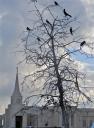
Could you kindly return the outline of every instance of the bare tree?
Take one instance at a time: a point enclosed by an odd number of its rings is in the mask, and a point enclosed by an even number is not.
[[[35,10],[30,11],[34,13],[35,13],[36,17],[34,24],[32,24],[30,28],[29,25],[26,29],[27,31],[27,35],[24,41],[24,48],[26,63],[31,64],[32,64],[36,67],[36,71],[32,73],[25,77],[24,81],[29,77],[31,77],[31,80],[35,85],[36,81],[42,81],[41,84],[42,90],[43,92],[39,94],[40,98],[39,102],[43,97],[46,101],[45,106],[48,106],[53,104],[54,106],[58,105],[61,107],[62,113],[62,127],[64,128],[68,128],[68,124],[67,111],[71,110],[71,106],[75,106],[77,107],[79,103],[79,99],[84,97],[85,98],[90,101],[91,101],[89,97],[85,93],[81,87],[84,83],[84,79],[85,75],[79,71],[76,64],[75,63],[75,59],[73,59],[73,54],[77,53],[78,52],[84,53],[83,50],[84,45],[89,46],[86,41],[85,41],[81,38],[77,32],[77,27],[76,29],[75,24],[77,24],[76,18],[75,18],[71,15],[55,1],[52,5],[49,5],[42,10],[42,11],[38,8],[37,3],[33,4],[35,5]],[[33,97],[31,96],[26,99]]]

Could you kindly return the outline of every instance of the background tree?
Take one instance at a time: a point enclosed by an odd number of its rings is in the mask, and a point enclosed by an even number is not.
[[[77,65],[74,58],[73,57],[74,54],[79,52],[83,52],[83,48],[85,44],[85,46],[89,46],[86,41],[85,41],[81,38],[77,32],[77,27],[75,27],[77,24],[76,18],[72,18],[74,17],[62,7],[55,1],[52,5],[48,5],[48,6],[41,10],[38,7],[38,3],[34,3],[35,9],[35,10],[30,11],[36,16],[34,24],[32,24],[30,28],[29,26],[25,29],[27,30],[27,34],[24,41],[24,48],[26,63],[30,64],[35,66],[36,70],[31,73],[24,78],[24,82],[29,77],[34,85],[36,86],[36,81],[38,85],[41,80],[41,86],[42,92],[37,95],[40,96],[40,97],[39,101],[43,99],[44,99],[44,106],[54,105],[55,106],[60,106],[62,111],[62,127],[64,128],[68,128],[68,117],[67,115],[70,110],[74,107],[71,106],[73,106],[77,107],[81,98],[85,98],[90,101],[91,101],[88,95],[86,95],[82,87],[80,86],[84,84],[84,81],[85,75],[78,70]],[[31,96],[26,98],[26,100],[30,98]]]

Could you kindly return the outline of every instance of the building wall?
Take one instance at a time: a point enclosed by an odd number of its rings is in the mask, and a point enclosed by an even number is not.
[[[61,113],[60,109],[56,110],[58,109],[51,109],[53,108],[49,109],[42,109],[39,107],[32,106],[30,107],[26,107],[26,111],[25,109],[21,112],[23,113],[24,111],[23,118],[23,127],[25,127],[29,125],[31,124],[29,123],[30,121],[32,126],[37,127],[56,127],[54,126],[59,127],[62,125],[61,114]]]
[[[23,128],[27,128],[26,127],[28,124],[28,120],[29,118],[27,117],[31,116],[31,125],[35,127],[61,127],[62,125],[62,114],[60,108],[56,109],[58,108],[51,109],[53,108],[46,109],[42,109],[39,107],[31,106],[29,107],[28,106],[24,107],[26,109],[22,109],[24,110],[18,112],[17,115],[19,115],[23,116]],[[75,112],[75,113],[70,116],[69,121],[69,128],[90,128],[91,125],[94,121],[94,109],[88,109],[78,108]],[[19,111],[21,106],[19,107],[12,107],[10,105],[8,109],[6,109],[5,120],[4,128],[14,128],[15,126],[15,114],[18,110],[19,108]]]
[[[23,125],[22,123],[23,128],[26,128],[27,124],[27,114],[24,114],[23,117]]]
[[[71,118],[70,121],[70,128],[90,128],[90,127],[94,121],[94,109],[90,108],[78,108],[77,110]]]
[[[58,110],[53,109],[49,109],[47,110],[43,110],[39,112],[38,125],[40,127],[44,127],[47,125],[45,124],[49,124],[46,126],[51,127],[56,127],[54,126],[59,127],[63,124],[62,123],[60,120],[61,116],[59,108]]]
[[[12,105],[8,105],[8,107],[5,111],[4,120],[4,128],[14,128],[15,126],[15,119],[17,112],[19,112],[23,106],[21,105],[14,104],[16,105],[12,104],[14,105],[10,104]]]

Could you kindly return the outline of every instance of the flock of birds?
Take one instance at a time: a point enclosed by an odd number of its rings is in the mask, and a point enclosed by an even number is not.
[[[72,17],[68,12],[67,13],[65,9],[63,9],[64,16],[67,17]],[[82,41],[80,44],[80,47],[84,46],[86,43],[86,41]],[[60,6],[59,5],[57,1],[54,1],[54,5],[56,6]],[[70,34],[73,35],[73,30],[71,26],[70,29]],[[46,18],[46,23],[50,24],[51,26],[51,24]],[[29,31],[32,30],[28,27],[26,28],[28,32]],[[37,40],[40,41],[40,38],[38,36]],[[37,0],[33,0],[33,2],[37,2]]]

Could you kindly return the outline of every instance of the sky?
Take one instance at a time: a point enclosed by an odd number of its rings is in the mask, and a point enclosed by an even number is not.
[[[10,97],[13,91],[15,83],[16,68],[18,64],[22,57],[20,55],[18,51],[20,43],[27,26],[30,25],[32,17],[30,17],[29,12],[33,7],[34,5],[33,0],[0,0],[0,113],[2,113],[5,111],[4,110],[10,102]],[[80,31],[81,29],[80,33],[86,37],[86,41],[91,42],[93,42],[94,38],[94,1],[92,0],[58,0],[58,3],[68,10],[73,16],[77,16],[79,19]],[[76,60],[79,64],[79,69],[87,74],[87,82],[88,86],[94,86],[93,84],[94,82],[94,58],[87,58],[86,56],[82,55],[82,56],[78,53],[77,52],[77,56],[74,56]],[[21,84],[22,77],[23,75],[33,69],[27,67],[21,66],[19,64],[19,80]],[[55,0],[37,0],[39,4],[39,7],[42,8],[50,2],[51,3],[55,2],[53,1]],[[88,49],[84,49],[88,52],[89,52]],[[22,86],[20,86],[20,89],[22,89]],[[91,94],[93,93],[91,89]]]

